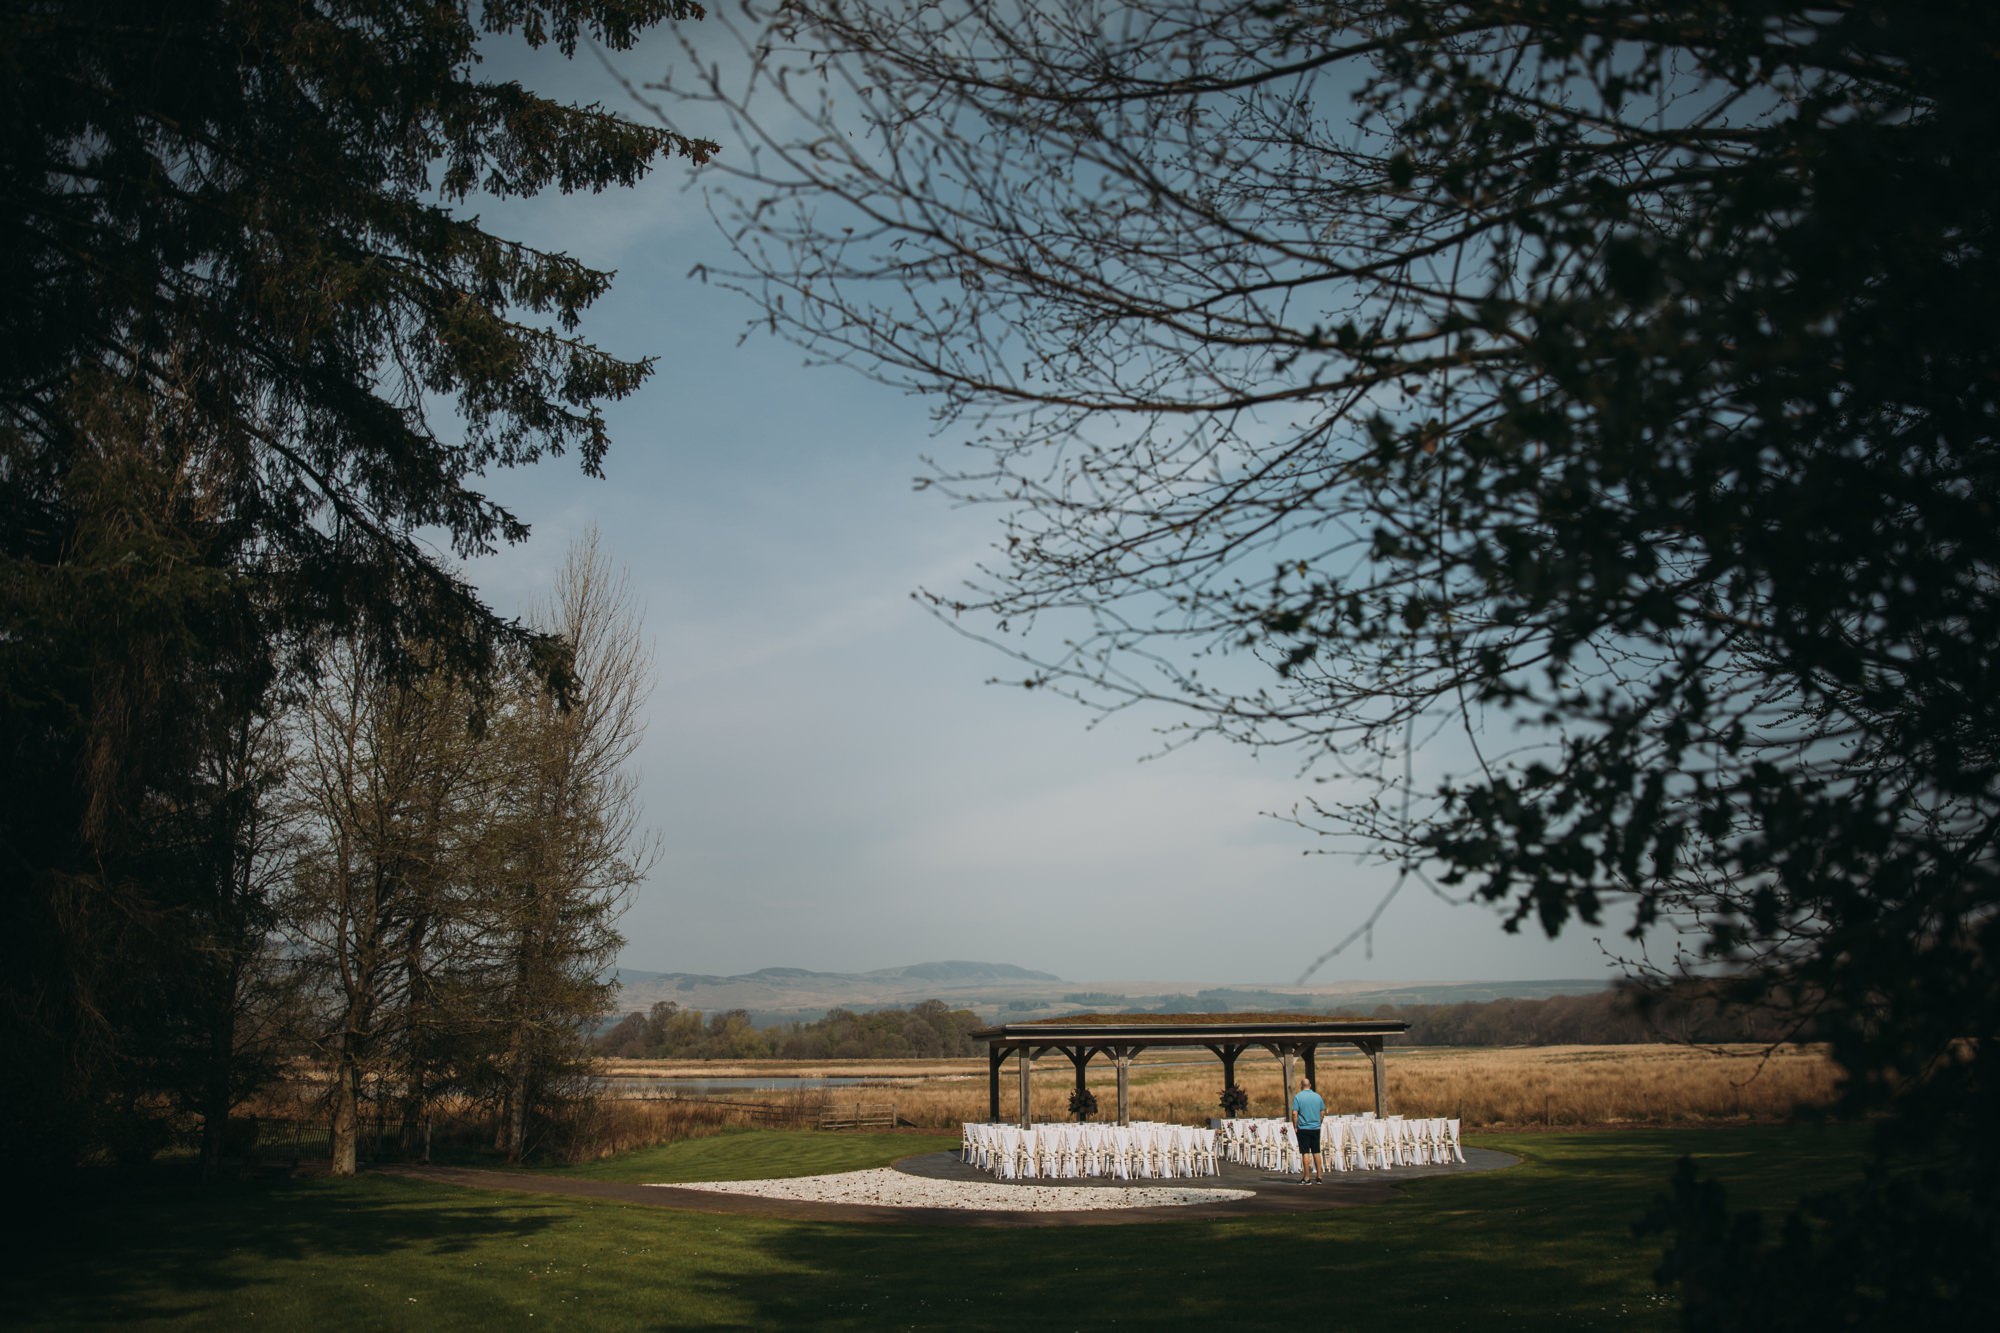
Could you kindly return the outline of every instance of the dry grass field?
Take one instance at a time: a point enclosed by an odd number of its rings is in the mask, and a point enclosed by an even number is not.
[[[1785,1120],[1803,1107],[1824,1106],[1835,1093],[1835,1070],[1822,1051],[1811,1047],[1700,1049],[1674,1045],[1502,1048],[1392,1048],[1386,1055],[1389,1108],[1408,1115],[1456,1115],[1470,1127],[1669,1125]],[[968,1061],[756,1062],[734,1064],[610,1062],[606,1073],[721,1077],[840,1076],[880,1079],[880,1083],[825,1091],[828,1101],[894,1102],[898,1117],[918,1126],[945,1128],[987,1117],[987,1085],[983,1058]],[[1212,1059],[1159,1051],[1132,1070],[1133,1116],[1170,1121],[1196,1121],[1216,1113],[1222,1070]],[[1359,1111],[1373,1105],[1368,1061],[1353,1054],[1320,1060],[1320,1087],[1334,1111]],[[1057,1057],[1036,1063],[1033,1108],[1037,1119],[1063,1119],[1074,1074],[1067,1062]],[[1252,1114],[1278,1114],[1283,1104],[1278,1063],[1246,1054],[1237,1066],[1239,1083],[1250,1093]],[[1093,1062],[1088,1081],[1105,1115],[1115,1108],[1115,1074],[1107,1062]],[[1002,1069],[1002,1115],[1011,1115],[1019,1093],[1012,1063]],[[789,1094],[745,1093],[743,1097],[781,1097]]]

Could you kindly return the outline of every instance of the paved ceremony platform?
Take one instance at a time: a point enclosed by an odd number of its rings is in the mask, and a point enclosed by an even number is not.
[[[380,1173],[472,1188],[707,1212],[821,1221],[911,1226],[1002,1227],[1098,1225],[1305,1214],[1386,1201],[1400,1184],[1437,1176],[1471,1174],[1514,1166],[1518,1157],[1468,1146],[1465,1163],[1334,1174],[1321,1185],[1299,1185],[1298,1177],[1236,1164],[1225,1164],[1219,1175],[1192,1180],[1139,1180],[1075,1179],[998,1182],[949,1151],[915,1155],[886,1168],[831,1176],[677,1185],[659,1185],[567,1179],[537,1173],[438,1166],[383,1167]],[[1104,1199],[1087,1208],[1063,1207],[1062,1192],[1078,1190],[1109,1194],[1130,1191],[1135,1207]],[[1209,1193],[1216,1198],[1188,1203],[1152,1203],[1147,1190],[1183,1195]]]

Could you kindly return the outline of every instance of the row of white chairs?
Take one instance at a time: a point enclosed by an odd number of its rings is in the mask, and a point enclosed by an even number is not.
[[[1211,1129],[1152,1122],[1134,1122],[1128,1125],[1081,1123],[1047,1123],[1025,1130],[1014,1124],[964,1124],[962,1136],[962,1159],[1005,1180],[1103,1177],[1137,1179],[1207,1176],[1218,1174],[1217,1135]]]
[[[1464,1162],[1458,1119],[1388,1117],[1379,1119],[1371,1114],[1325,1116],[1321,1128],[1321,1153],[1324,1169],[1345,1171]],[[1295,1132],[1287,1119],[1223,1119],[1220,1133],[1222,1155],[1226,1161],[1297,1174],[1304,1170]]]

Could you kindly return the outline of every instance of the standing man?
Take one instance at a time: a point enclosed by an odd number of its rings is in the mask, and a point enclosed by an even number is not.
[[[1320,1131],[1324,1109],[1324,1101],[1314,1089],[1310,1077],[1301,1077],[1298,1091],[1290,1101],[1290,1117],[1296,1132],[1303,1165],[1308,1174],[1301,1180],[1301,1184],[1321,1183],[1320,1154]]]

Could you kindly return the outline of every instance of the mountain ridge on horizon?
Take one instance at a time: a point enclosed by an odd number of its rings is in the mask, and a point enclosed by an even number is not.
[[[816,1020],[835,1007],[859,1011],[903,1007],[933,998],[990,1018],[1022,1019],[1100,1010],[1228,1012],[1260,1009],[1353,1010],[1390,1005],[1474,1002],[1505,998],[1530,999],[1596,992],[1612,983],[1604,979],[1555,979],[1520,982],[1340,981],[1301,986],[1278,983],[1206,984],[1168,980],[1078,982],[1013,964],[942,960],[850,973],[780,966],[734,975],[616,969],[619,1013],[642,1010],[664,1000],[707,1012],[746,1009],[759,1024]]]

